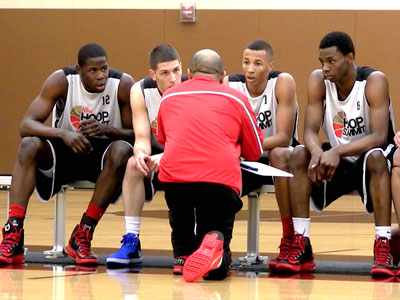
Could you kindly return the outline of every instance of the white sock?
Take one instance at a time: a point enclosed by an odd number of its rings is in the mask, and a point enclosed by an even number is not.
[[[136,235],[138,235],[140,230],[141,217],[139,216],[125,216],[125,225],[126,233],[132,233]]]
[[[310,235],[310,218],[297,218],[293,217],[293,225],[295,233],[297,233],[301,234],[306,237],[309,237]]]
[[[375,226],[375,235],[382,237],[384,237],[388,239],[391,239],[391,226]]]

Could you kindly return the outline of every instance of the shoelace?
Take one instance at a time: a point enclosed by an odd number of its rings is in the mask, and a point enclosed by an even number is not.
[[[0,246],[0,252],[7,252],[9,248],[10,248],[14,245],[19,242],[20,238],[20,237],[19,233],[15,232],[10,232],[12,233],[5,234],[5,236]]]
[[[388,264],[390,253],[390,249],[389,242],[384,242],[380,239],[378,239],[374,249],[375,255],[375,264],[378,265],[384,265]]]
[[[288,259],[289,261],[296,260],[299,253],[304,250],[304,238],[302,235],[296,234],[293,241],[291,245],[291,249],[288,255]]]
[[[286,258],[288,255],[291,248],[290,247],[290,239],[282,238],[281,241],[281,243],[279,247],[280,248],[280,252],[276,259],[281,260],[286,259]]]
[[[132,247],[134,250],[135,251],[137,247],[138,243],[138,238],[133,238]],[[123,239],[121,241],[122,244],[125,245],[128,243],[128,235],[123,235]]]
[[[90,249],[91,245],[91,233],[89,230],[85,230],[81,228],[80,228],[76,231],[75,236],[75,238],[81,249],[84,254],[89,254],[91,253]]]

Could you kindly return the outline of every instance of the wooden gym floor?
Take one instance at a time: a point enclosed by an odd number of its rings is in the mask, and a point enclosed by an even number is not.
[[[181,276],[173,276],[170,268],[145,268],[133,270],[108,270],[103,266],[88,268],[71,265],[41,264],[24,264],[26,265],[4,266],[0,268],[0,299],[197,299],[400,299],[400,277],[383,280],[376,280],[367,275],[323,274],[319,273],[278,277],[268,273],[241,272],[234,270],[229,278],[221,282],[201,281],[197,283],[185,283]],[[365,211],[358,196],[345,196],[334,203],[321,214],[312,213],[311,238],[316,260],[320,262],[347,262],[350,266],[360,263],[372,264],[372,249],[374,237],[373,216],[369,216]],[[158,192],[152,202],[146,205],[142,216],[141,237],[143,255],[168,257],[172,256],[168,215],[162,192]],[[53,241],[53,203],[41,203],[32,195],[25,224],[25,245],[31,253],[50,249]],[[97,227],[92,244],[93,251],[99,254],[109,254],[119,248],[124,229],[122,202],[110,207]],[[274,258],[280,240],[281,232],[280,218],[274,195],[266,195],[261,198],[260,253]],[[92,191],[70,191],[67,197],[66,241],[86,208]],[[237,215],[231,247],[235,258],[244,255],[246,250],[247,220],[247,198],[243,198],[244,207]],[[0,190],[0,219],[4,222],[6,218],[6,192]],[[397,226],[394,214],[392,214],[393,226]]]

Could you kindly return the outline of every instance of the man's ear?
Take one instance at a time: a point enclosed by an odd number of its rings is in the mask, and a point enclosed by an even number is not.
[[[220,78],[219,83],[221,84],[225,84],[224,81],[225,78],[227,73],[225,72],[227,71],[223,71],[223,72]]]
[[[77,72],[81,75],[81,68],[78,63],[77,65],[76,63],[76,68]]]
[[[190,69],[188,67],[187,71],[189,79],[192,79],[192,74]]]
[[[350,64],[354,62],[354,53],[348,53],[346,56],[346,61]]]
[[[148,71],[149,76],[155,81],[156,81],[156,77],[155,70],[154,70],[150,68]]]

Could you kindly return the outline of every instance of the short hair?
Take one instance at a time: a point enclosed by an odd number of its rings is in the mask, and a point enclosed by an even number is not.
[[[89,43],[91,44],[87,44],[80,48],[80,49],[78,53],[78,62],[79,66],[84,66],[89,58],[103,57],[103,56],[107,58],[106,52],[104,48],[103,47],[99,45],[94,43]]]
[[[339,51],[344,55],[351,53],[355,54],[355,50],[352,39],[351,38],[347,33],[339,31],[334,31],[325,35],[320,42],[319,47],[319,49],[323,49],[331,47],[336,46]]]
[[[246,48],[244,49],[248,49],[252,50],[257,51],[263,50],[266,51],[268,57],[272,60],[273,58],[273,51],[272,47],[269,43],[264,40],[260,39],[256,39],[247,44]]]
[[[150,52],[149,59],[149,61],[151,69],[156,70],[159,63],[172,61],[177,60],[180,62],[180,58],[177,52],[172,46],[168,45],[160,45],[156,47]]]

